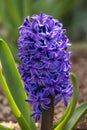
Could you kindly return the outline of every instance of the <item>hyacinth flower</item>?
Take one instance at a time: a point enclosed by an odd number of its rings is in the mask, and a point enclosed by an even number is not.
[[[71,64],[70,60],[71,54],[72,53],[68,51],[69,46],[71,46],[70,42],[65,33],[66,31],[67,30],[63,29],[63,25],[57,20],[53,18],[53,17],[43,13],[40,13],[40,15],[34,15],[30,17],[29,16],[25,18],[23,24],[19,27],[20,33],[20,35],[18,41],[18,46],[19,52],[17,55],[20,60],[20,64],[17,70],[17,65],[16,65],[13,57],[11,52],[9,48],[4,40],[0,39],[0,61],[1,59],[0,68],[0,83],[2,86],[6,96],[7,97],[12,110],[19,124],[21,130],[37,130],[37,128],[34,122],[37,122],[41,119],[41,130],[74,130],[75,127],[77,123],[81,118],[87,111],[87,103],[85,103],[81,105],[75,109],[78,97],[78,86],[77,82],[76,77],[74,74],[70,73]],[[53,125],[54,106],[63,101],[65,106],[67,106],[67,107],[63,115],[59,121],[54,124]],[[8,128],[0,124],[0,129],[3,130],[13,130],[12,128]],[[70,98],[72,97],[69,104],[68,106],[68,99]],[[31,110],[30,103],[32,106],[32,113]]]
[[[63,25],[57,20],[50,16],[43,13],[40,13],[40,15],[34,15],[31,17],[26,17],[23,24],[19,27],[20,32],[20,36],[18,40],[18,44],[19,52],[18,56],[21,62],[20,66],[18,68],[21,74],[21,76],[24,82],[25,90],[29,97],[26,101],[33,105],[33,113],[30,115],[35,118],[35,122],[37,122],[40,118],[42,114],[42,119],[43,117],[42,112],[44,115],[44,110],[48,111],[52,109],[54,105],[58,104],[61,100],[63,100],[66,107],[68,104],[68,98],[70,98],[72,94],[72,85],[70,79],[70,70],[71,64],[69,60],[71,55],[71,52],[67,52],[67,48],[71,45],[69,42],[69,40],[65,34],[66,30],[64,28],[63,30]],[[50,103],[53,102],[53,104]]]

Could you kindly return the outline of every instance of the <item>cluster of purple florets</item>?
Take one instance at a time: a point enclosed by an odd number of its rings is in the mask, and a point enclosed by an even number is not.
[[[22,78],[24,82],[25,90],[29,97],[27,100],[29,103],[33,105],[33,113],[30,115],[35,117],[35,121],[39,120],[43,109],[50,110],[49,105],[51,101],[50,95],[51,96],[53,96],[55,104],[59,103],[62,100],[64,100],[64,103],[67,107],[68,102],[68,98],[71,97],[72,93],[72,85],[70,81],[70,70],[71,64],[69,60],[71,55],[71,52],[66,52],[67,48],[71,45],[66,35],[65,34],[66,30],[64,28],[63,30],[63,25],[57,20],[50,16],[43,13],[40,13],[40,15],[34,15],[30,18],[31,17],[26,17],[23,24],[20,27],[20,36],[18,42],[19,53],[18,56],[21,62],[19,69]],[[32,19],[31,21],[29,20]]]

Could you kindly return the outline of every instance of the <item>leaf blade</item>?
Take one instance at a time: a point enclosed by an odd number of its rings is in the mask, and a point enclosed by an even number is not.
[[[0,130],[14,130],[11,128],[7,128],[9,127],[3,126],[1,123],[0,125]]]
[[[16,105],[16,104],[9,90],[9,87],[8,87],[4,77],[1,70],[0,71],[0,82],[2,86],[6,96],[9,102],[11,108],[20,126],[22,130],[26,129],[27,130],[31,130],[23,116],[20,111]]]
[[[11,94],[7,85],[4,77],[1,70],[0,71],[0,83],[2,86],[6,96],[8,98],[10,105],[11,106],[14,113],[16,117],[20,117],[20,113],[21,114],[17,107]]]
[[[56,128],[53,129],[55,130],[63,130],[66,124],[73,113],[74,112],[77,101],[78,97],[78,84],[77,79],[75,75],[71,73],[71,78],[73,86],[73,95],[72,100],[70,104],[66,110],[61,120],[57,123]]]
[[[20,75],[15,64],[15,62],[11,53],[6,43],[1,38],[0,41],[0,57],[3,69],[3,72],[8,86],[13,98],[16,103],[16,104],[20,111],[23,115],[23,116],[26,121],[30,126],[32,129],[36,130],[36,127],[33,121],[30,116],[30,110],[29,106],[25,101],[25,100],[27,97],[24,91],[23,84],[22,80],[21,79]]]
[[[87,102],[85,103],[84,103],[78,107],[76,109],[70,119],[66,125],[65,124],[64,130],[74,130],[74,129],[76,125],[83,116],[84,115],[87,113]]]

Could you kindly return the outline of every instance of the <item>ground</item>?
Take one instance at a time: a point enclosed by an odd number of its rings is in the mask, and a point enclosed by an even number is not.
[[[78,105],[86,101],[87,101],[87,52],[82,49],[78,50],[80,51],[74,53],[71,59],[72,63],[72,67],[71,71],[75,73],[77,77],[79,84],[79,96],[77,105]],[[0,122],[2,122],[9,126],[14,127],[15,130],[19,130],[18,126],[17,126],[15,117],[14,116],[11,111],[10,106],[9,108],[8,102],[3,92],[1,86],[0,89]],[[62,115],[64,111],[65,107],[64,108],[63,103],[61,103],[55,108],[54,117],[54,121],[56,121],[61,118]],[[85,115],[77,125],[75,130],[87,130],[87,115]]]

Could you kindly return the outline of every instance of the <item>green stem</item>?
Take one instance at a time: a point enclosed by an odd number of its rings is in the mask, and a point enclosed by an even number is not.
[[[41,126],[41,130],[52,130],[53,125],[53,121],[54,109],[54,99],[55,98],[51,97],[51,102],[48,106],[51,108],[48,110],[43,109],[42,112],[42,117]]]

